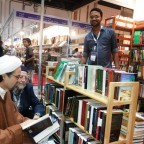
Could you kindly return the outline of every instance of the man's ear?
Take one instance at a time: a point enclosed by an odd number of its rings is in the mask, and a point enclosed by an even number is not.
[[[5,79],[7,75],[5,74],[2,75],[3,81]]]

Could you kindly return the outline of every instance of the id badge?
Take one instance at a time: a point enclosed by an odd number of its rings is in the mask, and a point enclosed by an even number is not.
[[[97,53],[98,52],[91,52],[90,60],[94,62],[96,61]]]

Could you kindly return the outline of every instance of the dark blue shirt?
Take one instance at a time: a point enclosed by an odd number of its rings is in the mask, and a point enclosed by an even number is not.
[[[93,65],[102,65],[100,66],[111,68],[112,66],[111,53],[115,53],[118,52],[117,44],[116,35],[113,29],[109,28],[103,26],[100,31],[100,35],[99,35],[98,39],[95,37],[92,31],[87,34],[85,38],[84,45],[84,47],[83,56],[88,58],[88,64]],[[96,59],[95,61],[91,61],[90,59],[91,55],[92,52],[96,52]],[[96,47],[94,50],[95,45]]]

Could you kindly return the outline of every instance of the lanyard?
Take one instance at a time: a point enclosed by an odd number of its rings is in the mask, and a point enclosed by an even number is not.
[[[92,36],[96,44],[97,42],[97,41],[100,35],[100,30],[97,36],[97,37],[96,39],[93,32],[92,31]]]

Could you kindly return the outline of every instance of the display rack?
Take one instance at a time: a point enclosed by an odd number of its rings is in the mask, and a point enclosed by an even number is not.
[[[62,85],[66,89],[70,89],[86,96],[96,100],[106,105],[107,107],[107,112],[108,114],[106,120],[105,136],[104,140],[104,144],[109,144],[110,134],[111,125],[112,115],[112,110],[114,106],[129,105],[129,114],[127,130],[127,134],[125,138],[124,138],[121,136],[120,135],[119,141],[113,142],[110,144],[123,144],[121,143],[131,144],[133,139],[133,133],[135,121],[135,115],[136,111],[138,94],[139,88],[139,82],[112,82],[110,83],[108,96],[103,96],[100,94],[96,92],[92,92],[75,85],[71,85],[68,83],[70,74],[74,74],[74,72],[66,72],[65,75],[65,82],[63,83],[61,83],[53,78],[54,77],[50,76],[47,75],[49,70],[53,68],[48,66],[46,68],[47,73],[46,74],[46,78],[49,80],[54,81],[54,82]],[[130,86],[131,88],[131,96],[130,100],[126,101],[119,101],[114,99],[114,91],[115,87],[119,87],[120,86]],[[81,125],[77,124],[76,125],[78,126],[84,130]],[[86,132],[87,134],[87,131]]]

